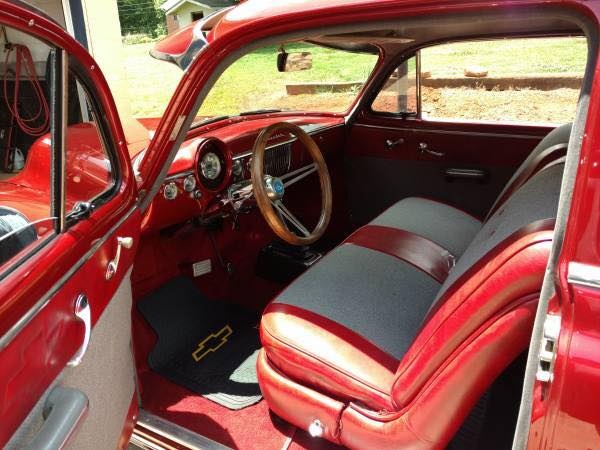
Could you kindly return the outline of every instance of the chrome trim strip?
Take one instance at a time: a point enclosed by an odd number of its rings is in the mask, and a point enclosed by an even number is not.
[[[442,134],[471,135],[490,137],[502,137],[509,138],[530,139],[543,138],[543,136],[528,135],[510,134],[480,132],[453,131],[434,129],[412,128],[401,128],[388,126],[384,126],[365,124],[354,124],[355,127],[371,128],[398,131],[416,131],[425,133]]]
[[[128,450],[165,450],[165,447],[160,446],[157,444],[151,441],[145,437],[140,435],[134,431],[130,438],[130,441],[127,447]]]
[[[139,433],[144,432],[136,429],[141,426],[162,437],[190,449],[217,450],[231,450],[230,448],[210,439],[189,430],[174,423],[141,409],[139,412],[136,428],[134,431],[134,436]],[[141,441],[146,441],[142,437]]]
[[[139,206],[135,204],[129,211],[122,216],[119,220],[102,238],[97,240],[76,264],[72,267],[55,283],[53,287],[30,308],[5,334],[0,337],[0,352],[8,346],[19,332],[33,320],[39,312],[45,308],[52,298],[57,292],[69,279],[76,271],[80,269],[109,238],[131,215]]]
[[[578,285],[599,289],[600,289],[600,266],[596,266],[575,262],[571,262],[568,264],[567,277],[568,283]]]
[[[287,145],[293,143],[298,139],[294,138],[286,141],[271,145],[266,147],[266,151],[267,150],[281,146]],[[242,159],[251,155],[252,155],[253,151],[254,150],[249,150],[247,151],[236,155],[231,158],[235,161],[239,159]]]
[[[194,171],[192,170],[187,170],[189,171],[180,172],[170,175],[169,176],[165,178],[164,182],[167,182],[182,178],[185,178],[190,175],[194,175]]]
[[[67,228],[66,197],[66,179],[67,175],[66,166],[67,155],[66,144],[68,117],[68,77],[69,73],[68,64],[68,57],[64,49],[61,53],[61,77],[60,81],[61,85],[60,112],[61,116],[60,151],[61,170],[60,175],[60,193],[61,199],[59,219],[59,228],[60,232],[64,232]]]

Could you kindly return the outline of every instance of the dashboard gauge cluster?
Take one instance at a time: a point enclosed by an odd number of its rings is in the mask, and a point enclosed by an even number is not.
[[[231,173],[231,158],[225,147],[224,143],[218,139],[210,138],[200,144],[198,148],[197,157],[196,168],[199,180],[204,187],[210,190],[218,190],[222,188],[225,180]]]

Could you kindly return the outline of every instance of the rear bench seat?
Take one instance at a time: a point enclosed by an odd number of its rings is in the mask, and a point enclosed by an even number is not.
[[[483,222],[453,207],[427,199],[407,198],[397,203],[349,238],[296,280],[266,308],[261,323],[261,338],[264,349],[259,362],[259,380],[270,407],[287,420],[305,428],[306,411],[295,413],[281,402],[291,400],[271,388],[270,382],[275,376],[270,367],[292,380],[344,402],[351,401],[374,411],[398,411],[411,400],[444,359],[474,331],[514,303],[539,291],[550,248],[564,165],[561,160],[571,130],[569,125],[555,129],[541,142],[505,189],[506,201],[495,205],[493,213]],[[328,439],[350,445],[334,433],[335,424],[330,422]],[[502,355],[506,360],[524,349],[511,348]],[[520,328],[519,341],[524,346],[529,332]]]

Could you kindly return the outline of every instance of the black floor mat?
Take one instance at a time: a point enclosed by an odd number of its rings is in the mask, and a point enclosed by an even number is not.
[[[138,305],[139,310],[158,335],[157,343],[149,355],[149,364],[152,369],[170,380],[230,409],[240,409],[258,402],[261,398],[255,367],[257,354],[260,347],[257,325],[259,320],[256,314],[245,310],[236,305],[210,301],[201,294],[191,280],[184,278],[176,278],[142,299]]]

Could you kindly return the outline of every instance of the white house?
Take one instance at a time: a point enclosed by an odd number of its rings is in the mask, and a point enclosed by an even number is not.
[[[168,32],[170,34],[178,29],[186,26],[195,21],[203,18],[220,9],[237,4],[235,0],[203,0],[199,1],[193,0],[167,0],[161,5],[161,9],[165,12]]]

